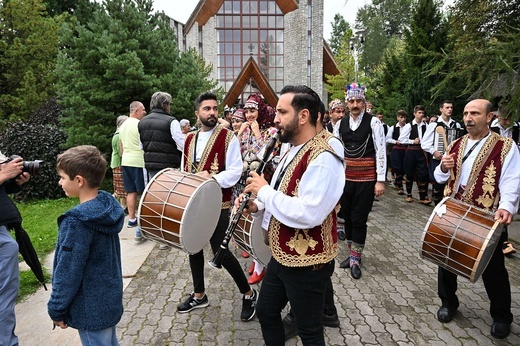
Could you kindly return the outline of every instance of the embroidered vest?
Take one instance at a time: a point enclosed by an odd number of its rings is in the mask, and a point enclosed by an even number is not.
[[[464,202],[493,212],[495,199],[500,192],[498,188],[498,183],[502,169],[502,165],[507,154],[513,145],[513,141],[508,138],[502,137],[493,132],[491,132],[474,161],[468,181],[461,199]],[[455,141],[449,150],[450,154],[455,153],[454,158],[455,162],[454,171],[455,179],[450,180],[446,186],[444,193],[445,196],[453,195],[455,186],[459,185],[460,174],[462,165],[462,159],[464,155],[464,151],[469,137],[466,135]]]
[[[295,229],[282,224],[275,218],[271,217],[269,228],[269,241],[272,254],[275,259],[283,265],[290,267],[305,267],[329,262],[336,257],[338,249],[337,242],[336,215],[333,209],[321,224],[311,229]],[[316,136],[308,142],[303,147],[289,164],[280,184],[279,190],[285,194],[291,196],[297,196],[299,182],[309,164],[320,154],[325,151],[334,152],[323,136]]]
[[[200,162],[194,162],[195,154],[195,147],[197,135],[199,131],[189,133],[186,138],[185,142],[184,151],[185,158],[184,165],[184,171],[187,172],[195,173],[203,171],[207,171],[212,175],[222,172],[226,169],[226,153],[230,142],[234,135],[232,131],[226,129],[219,125],[215,127],[215,128],[204,149]],[[231,199],[232,188],[222,188],[222,209],[229,208]]]

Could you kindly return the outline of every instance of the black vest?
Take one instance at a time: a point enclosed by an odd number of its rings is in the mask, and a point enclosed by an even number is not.
[[[409,138],[410,140],[414,140],[417,138],[423,138],[419,136],[418,124],[412,124],[411,126],[411,130]],[[426,131],[426,124],[423,123],[422,128],[422,135],[423,137]]]
[[[143,146],[144,154],[145,168],[151,170],[161,170],[165,168],[180,168],[182,152],[178,150],[177,146],[171,135],[171,122],[176,119],[164,110],[158,109],[153,109],[151,113],[143,118],[138,125],[141,142]]]
[[[21,190],[20,186],[15,183],[14,180],[8,180],[1,184],[0,185],[0,225],[8,226],[6,227],[9,228],[8,224],[21,223],[22,219],[20,214],[16,206],[13,201],[9,198],[8,193],[13,193],[17,192]]]
[[[394,130],[392,135],[392,139],[396,141],[398,140],[400,135],[400,131],[401,127],[396,124],[395,126],[394,124]]]
[[[343,118],[339,130],[340,137],[344,143],[345,151],[345,157],[351,158],[370,157],[375,157],[375,149],[372,136],[371,120],[372,116],[366,112],[359,126],[355,131],[352,131],[349,124],[350,122],[348,117]],[[366,147],[365,150],[358,150],[366,143]]]

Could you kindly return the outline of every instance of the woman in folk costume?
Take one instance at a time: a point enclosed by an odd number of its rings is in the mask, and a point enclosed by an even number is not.
[[[276,111],[266,103],[261,95],[256,93],[249,96],[243,107],[245,114],[246,121],[241,126],[237,134],[241,147],[241,151],[244,164],[243,174],[235,189],[238,193],[244,190],[246,180],[250,172],[255,170],[259,167],[262,156],[261,153],[262,148],[266,145],[269,140],[277,131],[273,125],[274,117]],[[261,281],[265,273],[265,267],[255,259],[248,271],[251,276],[248,281],[250,285]],[[246,258],[250,256],[244,250],[242,256]]]

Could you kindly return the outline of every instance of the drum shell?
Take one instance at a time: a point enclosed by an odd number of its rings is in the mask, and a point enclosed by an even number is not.
[[[262,219],[255,219],[249,214],[242,214],[233,233],[233,239],[239,247],[265,266],[268,264],[271,258],[271,252],[269,246],[265,244],[264,233],[265,231],[261,228]]]
[[[222,203],[222,192],[217,180],[204,178],[197,175],[168,168],[159,172],[149,181],[140,200],[138,214],[138,223],[144,238],[179,248],[191,254],[199,253],[209,241],[217,225],[220,215]]]
[[[498,244],[503,226],[494,221],[494,215],[488,211],[472,206],[447,196],[435,207],[426,225],[422,236],[420,257],[434,263],[445,269],[468,279],[472,282],[476,282],[487,266]]]

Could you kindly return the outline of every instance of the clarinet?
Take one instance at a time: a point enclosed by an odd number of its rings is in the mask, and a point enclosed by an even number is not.
[[[217,252],[209,263],[213,267],[218,268],[222,268],[222,262],[226,251],[229,251],[229,243],[240,219],[242,214],[243,210],[247,208],[247,205],[250,198],[251,192],[244,193],[243,199],[233,216],[231,220],[225,233],[225,236]],[[270,156],[274,150],[279,137],[279,130],[271,138],[266,146],[265,152],[259,166],[256,170],[257,174],[261,175]]]

